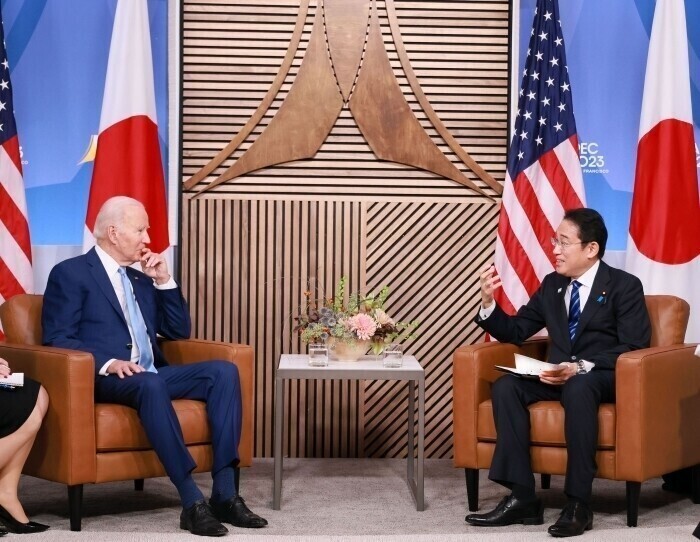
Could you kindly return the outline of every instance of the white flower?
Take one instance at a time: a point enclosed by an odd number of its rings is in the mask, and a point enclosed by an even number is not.
[[[389,317],[384,311],[380,309],[376,309],[374,316],[377,322],[380,326],[389,325],[396,325],[392,318]]]

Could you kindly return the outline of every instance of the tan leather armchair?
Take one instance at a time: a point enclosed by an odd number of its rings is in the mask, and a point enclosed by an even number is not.
[[[700,482],[700,390],[700,359],[694,356],[695,347],[683,343],[689,316],[689,305],[675,296],[645,296],[652,326],[651,348],[621,354],[616,363],[616,404],[602,404],[599,411],[598,477],[626,482],[628,526],[637,526],[639,495],[642,482],[685,467],[693,467],[693,480]],[[521,346],[492,342],[461,347],[455,351],[453,359],[453,403],[454,467],[465,468],[469,511],[478,510],[478,469],[489,469],[495,447],[496,435],[490,396],[492,383],[504,374],[494,369],[495,365],[514,365],[513,353],[517,352],[539,359],[546,359],[547,339],[529,340]],[[530,405],[531,437],[531,460],[533,472],[542,474],[542,487],[548,489],[550,475],[565,475],[567,458],[564,436],[564,410],[558,402],[543,401]],[[700,483],[693,483],[693,502],[700,502]]]
[[[13,371],[22,372],[43,384],[49,394],[50,406],[24,469],[25,474],[65,484],[68,488],[71,531],[79,531],[81,527],[83,484],[128,480],[133,479],[137,490],[142,490],[144,478],[165,476],[164,469],[150,445],[134,409],[116,404],[96,404],[94,400],[94,362],[91,354],[78,351],[41,346],[41,315],[43,295],[17,295],[0,306],[0,315],[7,343],[0,343],[0,356],[9,360]],[[253,453],[253,349],[249,346],[190,339],[162,342],[161,349],[170,364],[184,364],[207,359],[222,359],[237,364],[241,384],[243,408],[243,425],[239,449],[240,467],[251,466]],[[188,448],[197,465],[195,472],[205,472],[211,469],[213,457],[204,402],[189,400],[174,400],[173,404]]]

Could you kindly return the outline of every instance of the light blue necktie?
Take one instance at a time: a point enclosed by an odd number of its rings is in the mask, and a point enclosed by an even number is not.
[[[127,308],[132,330],[136,344],[139,350],[139,365],[144,369],[149,372],[157,373],[154,363],[153,355],[144,320],[142,314],[137,305],[132,289],[131,284],[126,274],[125,268],[120,267],[118,271],[120,276],[125,296]]]
[[[576,335],[577,327],[581,313],[580,306],[579,289],[582,284],[575,280],[572,283],[572,287],[570,301],[568,324],[570,339],[573,342]]]

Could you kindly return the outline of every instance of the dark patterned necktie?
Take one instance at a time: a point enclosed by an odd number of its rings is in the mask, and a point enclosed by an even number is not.
[[[577,327],[581,311],[580,306],[579,289],[581,285],[578,281],[574,280],[572,286],[568,319],[568,324],[570,339],[573,342],[576,335]]]

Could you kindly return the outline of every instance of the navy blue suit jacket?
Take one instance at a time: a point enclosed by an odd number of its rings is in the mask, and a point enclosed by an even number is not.
[[[509,316],[497,305],[491,315],[483,321],[478,315],[475,322],[500,342],[510,342],[518,345],[543,328],[547,329],[550,339],[549,361],[553,363],[582,359],[595,363],[595,369],[614,369],[618,356],[629,351],[648,347],[651,339],[651,326],[641,282],[638,278],[624,271],[612,267],[601,261],[588,299],[580,317],[574,342],[569,339],[568,318],[564,297],[571,279],[556,273],[548,274],[528,303],[519,309],[515,316]]]
[[[86,254],[60,262],[51,271],[44,296],[42,314],[43,341],[45,345],[89,352],[94,355],[96,377],[104,363],[111,359],[130,360],[132,341],[124,315],[113,287],[95,249],[91,249]],[[155,367],[168,365],[157,344],[157,333],[168,339],[190,338],[191,324],[188,309],[179,287],[166,290],[155,289],[152,278],[127,266],[126,271],[133,287],[134,293],[146,324],[154,353]]]

